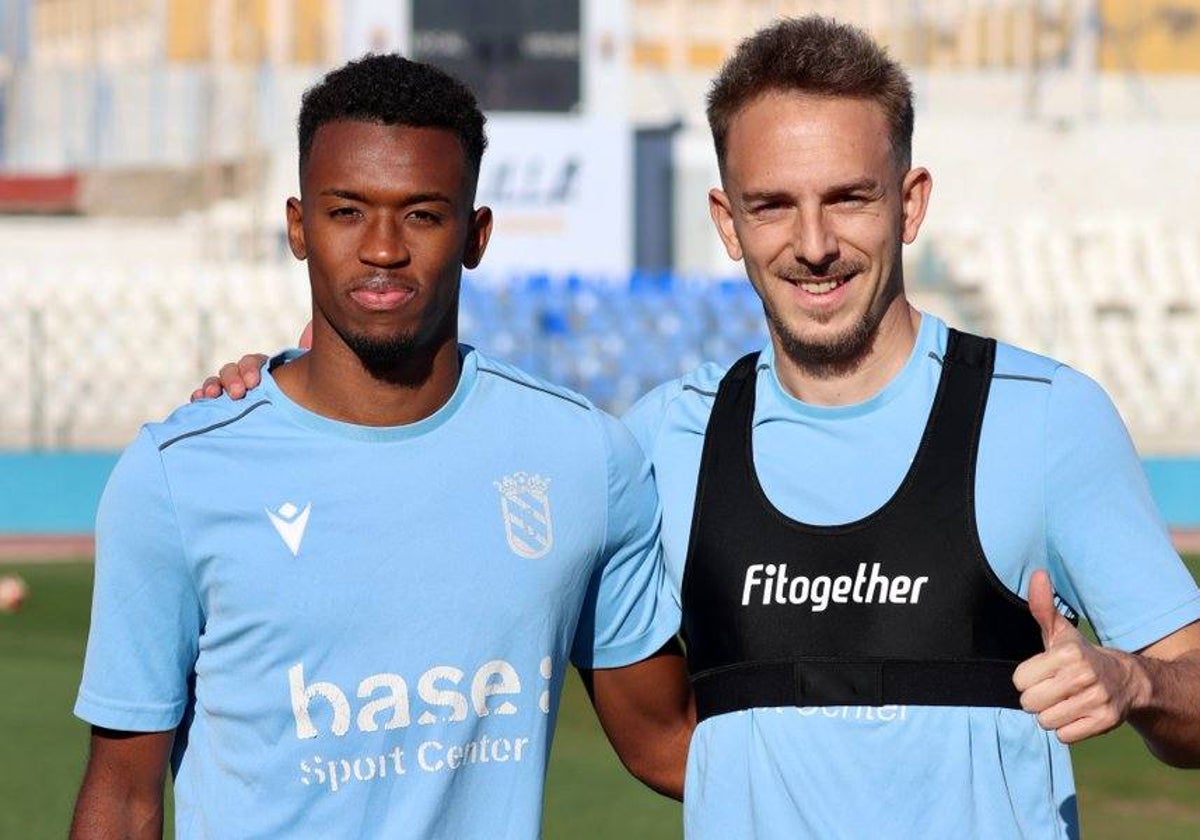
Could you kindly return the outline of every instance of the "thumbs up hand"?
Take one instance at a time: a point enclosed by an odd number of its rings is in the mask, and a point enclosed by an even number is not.
[[[1151,690],[1149,677],[1135,655],[1093,645],[1056,609],[1049,575],[1039,568],[1030,579],[1028,603],[1031,613],[1040,626],[1045,652],[1034,656],[1019,665],[1013,677],[1023,708],[1036,715],[1042,728],[1055,731],[1062,743],[1072,743],[1112,730],[1127,718],[1131,709],[1147,701]]]

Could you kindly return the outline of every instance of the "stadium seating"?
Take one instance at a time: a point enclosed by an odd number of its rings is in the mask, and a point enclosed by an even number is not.
[[[1067,362],[1105,385],[1141,447],[1157,451],[1193,451],[1200,442],[1200,414],[1194,410],[1194,395],[1200,387],[1200,230],[1167,226],[1155,220],[1109,218],[1068,223],[1031,220],[1009,227],[957,226],[930,232],[941,282],[952,295],[969,302],[980,329]]]
[[[173,268],[156,259],[141,265],[79,261],[48,284],[41,264],[9,260],[0,266],[0,332],[6,341],[0,367],[7,394],[0,402],[0,448],[104,449],[122,446],[145,419],[165,416],[205,375],[246,350],[272,350],[292,344],[310,308],[303,267],[293,263],[185,263]],[[1200,232],[1146,221],[1105,219],[1053,225],[1035,220],[1004,226],[964,222],[931,230],[907,256],[908,282],[918,301],[949,320],[1062,359],[1097,379],[1110,391],[1143,452],[1194,451],[1200,440],[1200,418],[1192,397],[1200,388]],[[627,278],[467,276],[462,292],[462,339],[585,395],[619,413],[647,390],[708,360],[727,363],[765,342],[761,305],[744,279],[694,278],[638,272]]]

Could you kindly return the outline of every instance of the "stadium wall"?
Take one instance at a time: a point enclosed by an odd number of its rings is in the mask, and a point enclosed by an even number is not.
[[[0,550],[6,539],[27,541],[36,546],[37,538],[86,535],[92,532],[97,507],[105,482],[118,457],[116,452],[11,452],[0,452]],[[1178,531],[1197,531],[1200,524],[1200,457],[1146,458],[1144,463],[1151,490],[1162,514],[1172,529]]]

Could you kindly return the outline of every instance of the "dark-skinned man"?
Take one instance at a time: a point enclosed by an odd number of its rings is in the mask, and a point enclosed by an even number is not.
[[[679,610],[664,587],[657,501],[648,465],[626,428],[582,399],[457,342],[457,313],[461,270],[480,263],[492,227],[490,210],[473,205],[485,123],[468,89],[435,68],[393,56],[371,56],[335,71],[305,95],[300,116],[300,196],[286,203],[292,253],[307,263],[313,303],[312,350],[273,359],[248,401],[214,400],[193,404],[142,430],[111,476],[99,511],[93,618],[76,714],[93,724],[92,752],[76,808],[73,838],[161,836],[163,774],[174,770],[177,837],[532,838],[539,834],[544,775],[559,695],[568,661],[583,671],[602,723],[626,765],[650,786],[678,797],[691,715],[681,656],[672,645]]]

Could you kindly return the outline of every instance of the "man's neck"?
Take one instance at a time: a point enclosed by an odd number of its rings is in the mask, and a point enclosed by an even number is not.
[[[831,406],[846,405],[864,401],[880,391],[901,371],[911,354],[919,328],[921,314],[900,294],[891,304],[881,320],[866,355],[850,372],[827,375],[803,367],[788,357],[773,337],[776,361],[776,371],[781,385],[794,397],[810,404]]]
[[[304,408],[331,419],[366,426],[392,426],[408,424],[427,418],[448,402],[458,383],[461,367],[457,341],[453,336],[425,354],[416,354],[405,362],[406,369],[384,379],[372,375],[353,352],[335,335],[314,335],[312,351],[272,372],[277,384],[286,395]]]

